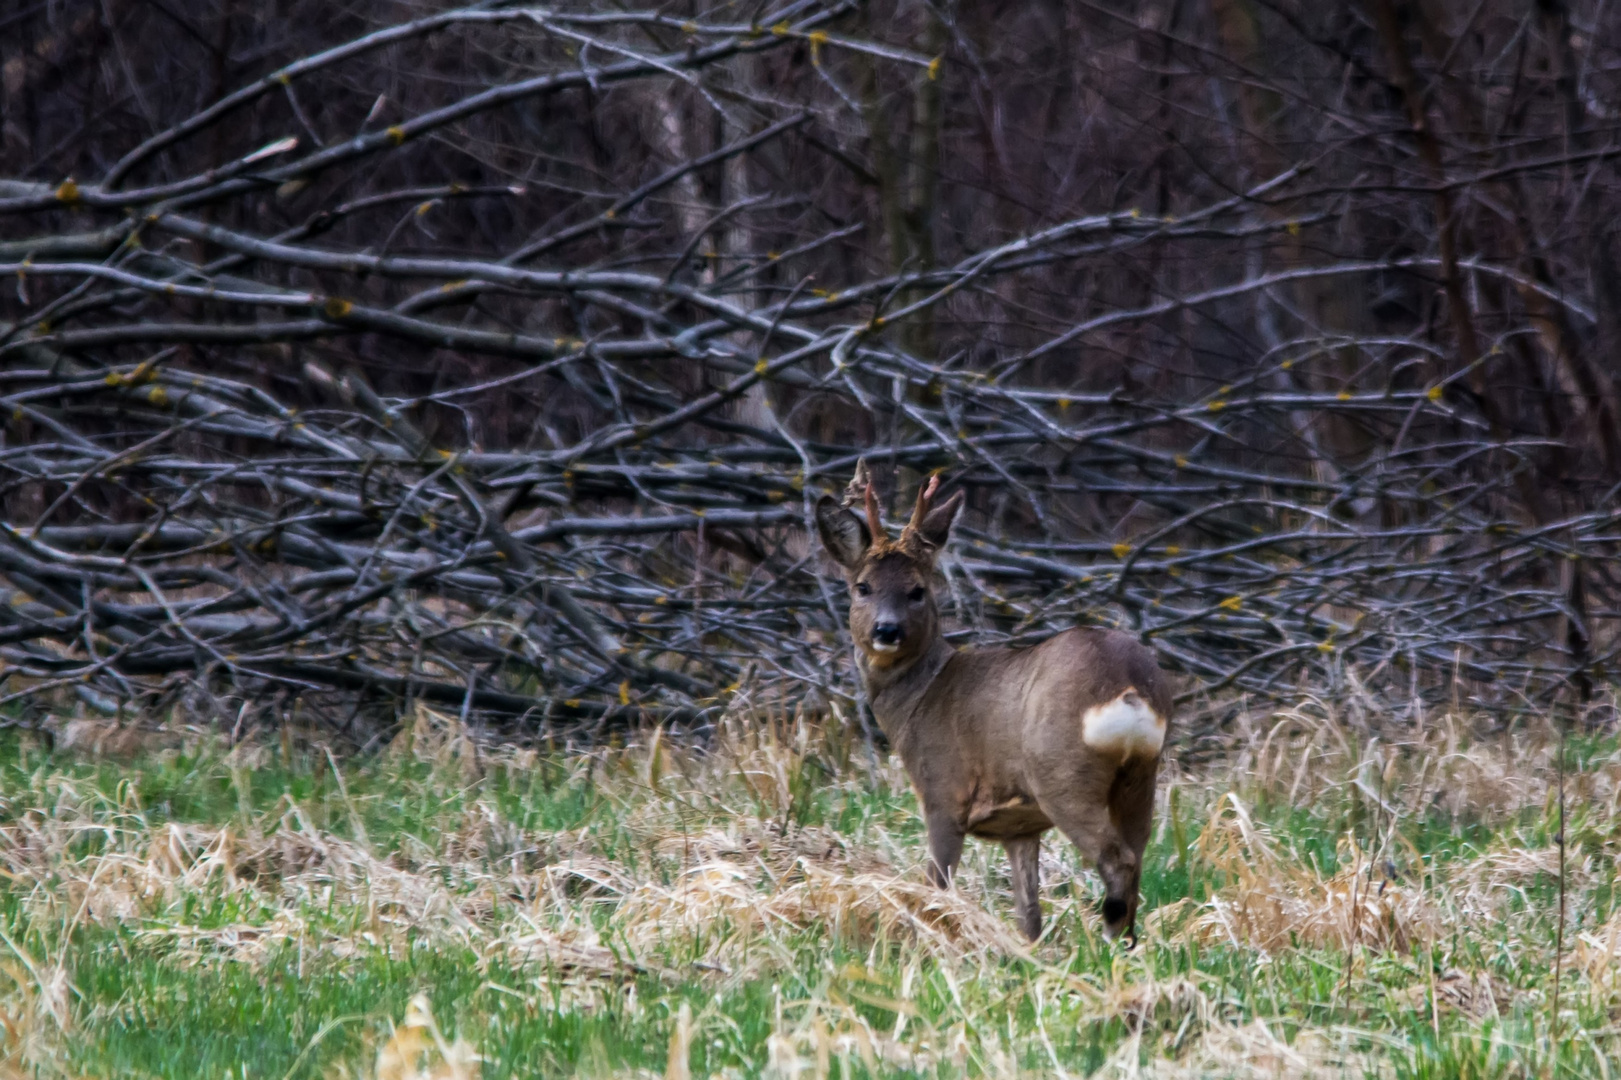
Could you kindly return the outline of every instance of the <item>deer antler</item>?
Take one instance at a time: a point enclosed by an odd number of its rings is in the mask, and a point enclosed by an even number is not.
[[[884,539],[886,535],[881,523],[877,494],[870,480],[865,487],[865,506],[870,532],[874,543]]]
[[[854,472],[843,493],[842,504],[847,508],[854,508],[862,502],[866,488],[870,485],[870,474],[865,457],[859,457]]]
[[[930,508],[933,498],[937,491],[939,484],[939,473],[931,476],[928,483],[919,495],[907,529],[915,531],[920,527]]]

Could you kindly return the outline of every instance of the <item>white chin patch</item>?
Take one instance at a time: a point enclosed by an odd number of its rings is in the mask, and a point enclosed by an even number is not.
[[[1082,735],[1084,743],[1094,751],[1122,758],[1152,757],[1158,754],[1163,744],[1166,731],[1166,719],[1155,713],[1135,689],[1129,689],[1114,699],[1086,710],[1082,717]]]
[[[883,643],[875,641],[871,644],[874,652],[887,654],[897,652],[899,647],[897,644]]]

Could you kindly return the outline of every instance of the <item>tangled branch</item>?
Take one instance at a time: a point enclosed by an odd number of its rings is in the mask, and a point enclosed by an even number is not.
[[[944,244],[940,198],[941,50],[969,48],[946,8],[886,37],[849,4],[796,1],[753,22],[489,5],[404,19],[298,55],[124,146],[109,140],[99,182],[21,175],[0,181],[0,275],[13,283],[0,329],[3,695],[8,707],[68,691],[107,711],[232,690],[257,707],[309,699],[350,730],[366,703],[392,712],[411,699],[545,727],[649,717],[700,724],[742,689],[844,701],[855,690],[842,661],[840,605],[806,531],[809,507],[868,455],[893,510],[934,473],[970,495],[942,595],[959,639],[1030,641],[1078,621],[1116,622],[1152,641],[1197,693],[1229,688],[1265,695],[1353,678],[1401,699],[1466,691],[1487,705],[1546,697],[1614,675],[1617,644],[1614,388],[1576,349],[1603,329],[1602,307],[1540,250],[1507,257],[1410,228],[1417,242],[1343,250],[1344,223],[1557,176],[1614,167],[1616,127],[1597,125],[1556,155],[1529,144],[1462,166],[1391,146],[1385,184],[1320,161],[1237,170],[1260,180],[1188,188],[1173,211],[1081,213],[1003,234],[975,226]],[[1565,374],[1569,423],[1527,424],[1506,371],[1525,356]],[[1325,310],[1374,286],[1400,294],[1393,315],[1337,320]],[[378,98],[375,88],[415,58],[445,78]],[[912,156],[897,158],[886,120],[900,92]],[[446,161],[478,162],[476,181],[446,180]],[[985,61],[956,99],[994,82]],[[1430,295],[1471,306],[1434,318]],[[1109,275],[1158,267],[1127,288]]]

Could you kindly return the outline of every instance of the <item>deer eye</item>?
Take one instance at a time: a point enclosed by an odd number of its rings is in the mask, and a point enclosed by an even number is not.
[[[869,585],[865,582],[858,582],[855,586],[855,590],[857,594],[864,597],[870,595],[871,590]]]
[[[921,586],[916,586],[908,594],[908,599],[912,602],[919,602],[923,600],[926,594],[926,590]]]

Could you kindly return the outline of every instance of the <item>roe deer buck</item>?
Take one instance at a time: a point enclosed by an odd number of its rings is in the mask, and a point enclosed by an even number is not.
[[[876,498],[862,463],[845,502],[864,496],[866,521],[828,495],[818,501],[815,518],[823,544],[845,572],[851,592],[850,629],[856,645],[856,660],[874,714],[904,763],[922,804],[931,859],[928,877],[937,885],[949,887],[967,834],[1001,842],[1009,855],[1018,922],[1031,941],[1041,933],[1038,861],[1041,834],[1055,825],[1097,866],[1107,889],[1102,909],[1107,935],[1134,934],[1143,851],[1149,838],[1157,768],[1172,708],[1170,688],[1150,649],[1121,632],[1089,628],[1068,629],[1033,647],[957,650],[942,638],[932,586],[935,563],[962,503],[962,491],[934,506],[938,477],[931,478],[898,540],[890,540],[881,523]]]

